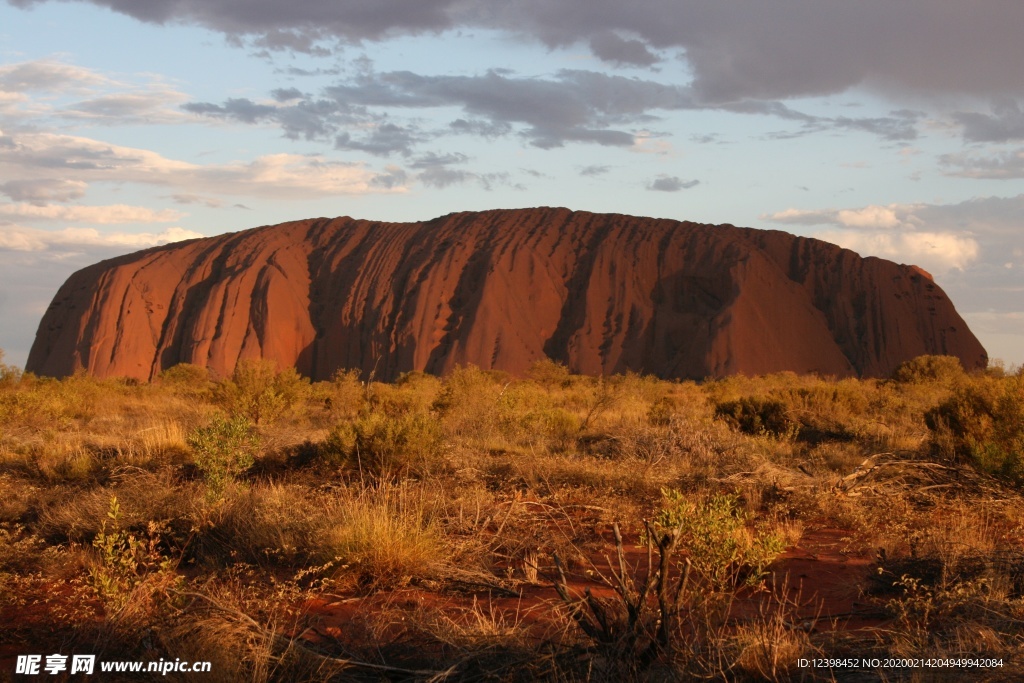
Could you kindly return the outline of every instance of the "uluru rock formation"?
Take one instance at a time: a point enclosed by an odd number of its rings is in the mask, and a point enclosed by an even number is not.
[[[306,220],[162,246],[98,263],[76,273],[62,286],[43,317],[25,369],[41,375],[64,376],[83,368],[94,375],[150,379],[166,368],[185,362],[209,367],[218,377],[230,373],[239,358],[268,358],[317,380],[330,378],[339,368],[356,368],[381,380],[413,370],[442,374],[461,363],[522,373],[536,360],[549,357],[580,373],[607,374],[630,370],[672,379],[788,371],[887,377],[900,362],[922,354],[953,354],[969,369],[986,366],[988,356],[941,289],[921,269],[857,254],[824,242],[781,232],[541,208],[458,213],[421,223],[385,223],[346,218]]]

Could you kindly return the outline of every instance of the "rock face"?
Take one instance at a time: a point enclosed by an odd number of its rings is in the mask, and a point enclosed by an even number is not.
[[[988,356],[943,292],[922,269],[858,255],[827,243],[772,231],[540,208],[451,214],[425,223],[383,223],[344,218],[300,221],[159,247],[98,263],[73,274],[61,288],[42,320],[25,369],[42,375],[64,376],[83,368],[94,375],[147,379],[183,361],[209,367],[218,377],[230,373],[239,358],[268,358],[314,379],[326,379],[345,367],[385,380],[412,369],[441,374],[462,363],[520,373],[545,355],[588,375],[635,371],[672,379],[788,371],[886,377],[900,362],[922,354],[954,354],[968,369],[986,366]]]

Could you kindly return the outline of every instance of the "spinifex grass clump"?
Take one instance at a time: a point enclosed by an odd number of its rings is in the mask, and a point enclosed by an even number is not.
[[[445,559],[445,551],[434,507],[421,488],[383,483],[379,487],[341,498],[332,511],[333,525],[325,530],[320,551],[322,560],[332,561],[349,574],[354,574],[362,586],[378,588],[407,584],[411,578],[429,576],[433,568]]]

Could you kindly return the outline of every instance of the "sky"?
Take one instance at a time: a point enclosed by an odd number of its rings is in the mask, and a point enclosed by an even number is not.
[[[1024,40],[1024,4],[1017,0],[758,0],[637,0],[506,0],[500,4],[451,0],[0,0],[0,343],[6,362],[23,366],[40,318],[60,284],[75,270],[105,258],[159,244],[298,219],[341,216],[390,221],[425,220],[455,211],[547,206],[783,230],[929,270],[990,353],[1010,367],[1024,365]]]

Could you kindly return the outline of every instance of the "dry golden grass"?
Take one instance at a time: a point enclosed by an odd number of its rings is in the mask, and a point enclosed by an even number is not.
[[[216,680],[348,680],[346,676],[425,678],[446,670],[452,680],[595,680],[611,672],[639,680],[706,675],[749,680],[791,680],[804,674],[793,663],[801,656],[867,652],[906,656],[1021,656],[1024,612],[1024,509],[1015,468],[1019,377],[966,375],[939,358],[908,365],[893,380],[832,380],[789,373],[706,382],[666,382],[634,375],[600,378],[574,376],[553,363],[540,363],[524,378],[463,367],[444,380],[413,372],[392,384],[362,381],[352,372],[315,385],[260,365],[215,382],[201,368],[177,367],[151,385],[76,376],[60,381],[28,377],[0,385],[0,600],[0,611],[17,620],[22,641],[89,644],[124,659],[151,655],[213,660]],[[596,643],[555,602],[536,601],[520,611],[490,601],[551,591],[556,555],[579,580],[595,580],[615,523],[633,540],[664,510],[666,490],[696,509],[719,496],[730,496],[742,525],[731,532],[744,548],[769,535],[788,548],[809,543],[821,529],[838,531],[852,554],[877,554],[878,593],[862,598],[890,611],[885,631],[828,640],[792,627],[787,598],[762,592],[763,613],[736,621],[722,608],[754,590],[722,584],[715,600],[693,597],[687,629],[701,636],[699,653],[660,652],[648,662],[611,666]],[[217,491],[189,438],[225,412],[247,415],[254,426],[255,464],[246,470],[227,469]],[[348,624],[367,638],[311,641],[303,633],[317,623],[304,606],[326,595],[339,600],[377,601],[373,619]],[[964,416],[970,412],[985,423],[928,425],[926,415]],[[402,606],[405,593],[417,596],[414,610]]]

